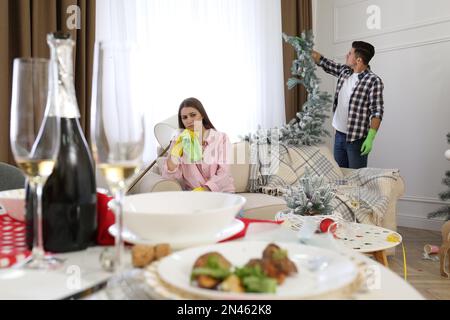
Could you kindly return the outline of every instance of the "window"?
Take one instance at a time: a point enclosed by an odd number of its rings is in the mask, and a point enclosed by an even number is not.
[[[153,128],[155,124],[177,112],[180,102],[187,97],[196,97],[202,102],[214,126],[220,131],[226,132],[232,141],[237,141],[239,136],[255,131],[260,124],[265,129],[285,124],[284,92],[282,55],[281,0],[97,0],[97,40],[107,39],[136,41],[146,47],[146,56],[141,66],[147,70],[144,82],[148,86],[147,133],[147,140],[145,161],[151,161],[156,155],[156,141],[153,135]]]

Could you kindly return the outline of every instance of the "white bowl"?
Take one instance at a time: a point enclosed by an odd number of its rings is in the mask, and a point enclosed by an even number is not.
[[[6,213],[16,220],[23,221],[25,220],[25,189],[15,189],[13,190],[8,190],[0,192],[0,214]]]
[[[232,223],[236,215],[243,207],[246,201],[244,197],[238,195],[226,193],[178,191],[180,192],[160,192],[140,194],[126,196],[124,200],[124,226],[133,233],[143,239],[165,242],[197,241],[214,239],[218,233]],[[109,206],[114,210],[114,202],[110,201]]]

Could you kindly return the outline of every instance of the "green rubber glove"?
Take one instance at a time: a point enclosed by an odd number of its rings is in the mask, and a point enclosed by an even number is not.
[[[180,136],[181,137],[181,141],[183,148],[183,152],[187,154],[186,155],[190,162],[196,162],[201,160],[202,158],[202,148],[198,138],[198,135],[193,131],[191,131],[187,129],[185,129]]]
[[[373,144],[373,141],[377,132],[377,130],[372,128],[369,131],[367,136],[364,142],[363,143],[360,151],[362,156],[368,155],[371,152]]]

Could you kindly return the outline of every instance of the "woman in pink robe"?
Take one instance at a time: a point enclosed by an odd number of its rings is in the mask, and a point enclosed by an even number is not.
[[[195,132],[202,147],[202,156],[200,161],[195,162],[191,162],[185,151],[180,155],[175,155],[177,152],[172,152],[177,140],[177,137],[172,141],[168,157],[164,162],[162,169],[162,177],[169,179],[176,179],[182,186],[184,190],[223,192],[235,192],[234,182],[229,169],[231,150],[231,144],[226,134],[215,130],[203,106],[199,100],[195,98],[188,98],[181,103],[178,113],[178,121],[181,132],[185,129]]]

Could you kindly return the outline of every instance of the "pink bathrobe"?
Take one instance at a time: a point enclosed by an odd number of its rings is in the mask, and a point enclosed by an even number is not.
[[[201,161],[197,163],[190,163],[185,154],[181,157],[180,162],[173,171],[169,171],[167,165],[167,159],[162,167],[162,176],[167,179],[176,179],[181,185],[184,190],[191,190],[195,188],[207,186],[212,192],[235,192],[234,182],[230,172],[229,165],[232,161],[231,156],[231,145],[226,134],[210,129],[208,135],[203,144],[203,156]],[[176,138],[172,141],[170,150],[173,148]]]

